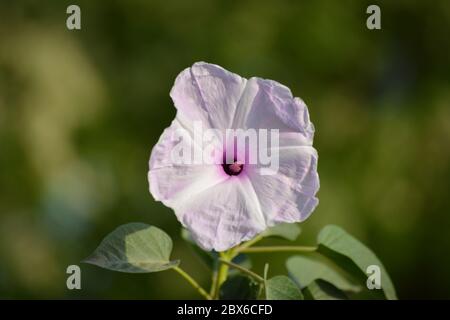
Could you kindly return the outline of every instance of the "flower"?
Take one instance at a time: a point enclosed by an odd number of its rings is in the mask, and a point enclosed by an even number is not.
[[[224,251],[254,237],[269,227],[284,222],[298,222],[307,219],[319,202],[315,196],[319,188],[319,179],[317,171],[317,151],[312,147],[314,131],[306,105],[301,99],[293,97],[289,88],[275,81],[254,77],[247,80],[216,65],[199,62],[178,74],[170,95],[178,112],[170,127],[166,128],[151,153],[148,174],[150,192],[156,200],[173,209],[179,221],[188,229],[199,246],[206,250]],[[252,152],[248,144],[236,144],[236,135],[231,139],[224,139],[230,129],[245,131],[271,132],[276,139],[264,151],[277,156],[275,168],[249,161],[249,154],[259,155],[264,148],[259,145]],[[213,162],[174,162],[174,149],[180,147],[180,137],[184,140],[184,147],[191,146],[195,150],[208,154],[212,150]],[[204,146],[194,136],[198,122],[207,129],[213,130],[214,142]],[[191,149],[184,148],[183,155],[191,156]]]

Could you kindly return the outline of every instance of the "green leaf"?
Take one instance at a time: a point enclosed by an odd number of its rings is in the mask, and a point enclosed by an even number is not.
[[[283,223],[274,226],[268,229],[262,233],[263,238],[264,237],[280,237],[289,240],[293,241],[297,239],[297,238],[301,232],[300,228],[297,224],[293,223]]]
[[[290,275],[302,288],[309,286],[310,284],[319,279],[327,281],[343,291],[356,292],[360,291],[361,287],[359,286],[353,281],[341,270],[336,266],[322,258],[309,255],[307,256],[293,256],[288,259],[286,263],[286,266]]]
[[[296,284],[290,279],[286,276],[280,275],[281,276],[276,276],[270,279],[265,281],[265,285],[266,297],[267,300],[303,300],[303,296],[300,290]]]
[[[345,293],[341,291],[337,288],[331,284],[325,281],[321,280],[316,280],[309,284],[307,287],[303,289],[303,293],[306,300],[347,300],[348,298]]]
[[[121,226],[105,237],[93,254],[83,261],[104,268],[115,271],[131,273],[144,273],[162,271],[175,267],[179,264],[179,260],[171,261],[170,256],[172,249],[172,240],[165,232],[153,226],[141,223],[130,223]]]
[[[318,251],[332,260],[345,270],[361,279],[365,283],[367,277],[366,270],[371,265],[375,265],[379,267],[381,272],[381,286],[387,299],[397,299],[396,293],[392,282],[386,270],[381,262],[374,253],[359,241],[338,226],[331,225],[324,227],[318,236]]]
[[[247,276],[239,274],[234,276],[229,277],[222,285],[220,289],[219,298],[225,300],[254,300],[258,298],[260,284],[256,282],[251,278]]]

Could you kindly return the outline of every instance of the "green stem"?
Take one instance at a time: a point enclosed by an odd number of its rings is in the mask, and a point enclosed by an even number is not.
[[[239,250],[239,252],[246,253],[254,253],[273,252],[313,252],[317,250],[317,247],[297,246],[269,246],[265,247],[263,246],[259,246],[261,247],[256,247],[246,248]]]
[[[212,280],[211,284],[210,293],[209,293],[211,297],[214,297],[217,289],[218,276],[217,278],[218,271],[215,267],[212,276]]]
[[[216,278],[215,288],[213,296],[214,299],[218,299],[221,285],[225,282],[227,277],[228,273],[229,266],[223,262],[226,261],[230,262],[233,256],[233,250],[231,249],[229,250],[224,252],[220,252],[220,257],[219,261],[221,262],[217,273]]]
[[[211,296],[195,281],[192,277],[179,267],[174,267],[173,269],[179,273],[183,278],[197,290],[205,299],[210,300],[211,300]]]
[[[217,271],[214,272],[209,298],[218,299],[221,285],[226,281],[228,273],[229,267],[235,268],[251,276],[260,282],[264,282],[264,278],[249,270],[231,262],[234,257],[241,253],[275,252],[312,252],[316,250],[316,247],[295,246],[270,246],[266,247],[262,246],[258,247],[250,247],[264,238],[260,235],[253,239],[244,243],[239,246],[224,252],[221,252],[219,260],[220,264]]]
[[[260,276],[252,271],[241,266],[232,262],[220,259],[219,259],[221,262],[244,273],[245,273],[253,278],[258,281],[262,283],[264,283],[264,278]]]
[[[246,242],[245,242],[234,249],[234,251],[236,254],[236,255],[243,250],[252,246],[264,238],[261,234],[259,235],[258,235],[254,238]]]

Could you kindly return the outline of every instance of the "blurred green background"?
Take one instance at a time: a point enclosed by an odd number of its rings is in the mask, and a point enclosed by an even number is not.
[[[305,100],[316,129],[315,145],[319,152],[320,205],[310,219],[302,225],[303,233],[297,243],[312,244],[319,229],[328,223],[339,224],[371,247],[383,261],[395,284],[400,298],[450,298],[450,1],[261,1],[206,0],[88,1],[0,1],[0,298],[198,298],[197,293],[172,271],[139,275],[121,274],[82,264],[82,290],[66,290],[66,266],[78,263],[93,251],[103,237],[120,224],[138,221],[156,225],[170,234],[175,240],[173,257],[182,259],[182,266],[207,287],[209,281],[208,272],[180,238],[180,226],[171,210],[154,201],[148,191],[147,170],[150,150],[176,113],[168,93],[177,74],[198,60],[216,63],[245,77],[258,76],[279,81]],[[272,273],[285,273],[285,254],[255,255],[253,268],[260,273],[265,262],[270,261]],[[366,27],[366,8],[370,3],[381,6],[382,30],[369,31]],[[82,31],[69,31],[66,27],[66,7],[77,3],[81,8]]]

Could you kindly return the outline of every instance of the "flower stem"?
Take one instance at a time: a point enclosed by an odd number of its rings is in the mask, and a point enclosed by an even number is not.
[[[258,281],[262,283],[264,282],[264,278],[262,277],[250,270],[241,266],[230,261],[219,259],[221,262],[227,265],[244,273],[245,273],[253,278]]]
[[[217,268],[214,268],[214,270],[212,274],[212,280],[211,284],[210,293],[209,293],[211,297],[214,297],[217,289],[218,276],[217,278],[218,271]]]
[[[257,247],[251,247],[240,249],[239,252],[246,253],[255,253],[274,252],[313,252],[317,250],[317,247],[299,246],[269,246],[263,247],[265,246],[261,246]]]
[[[201,294],[205,299],[209,300],[213,299],[211,297],[192,277],[179,267],[174,267],[173,269],[178,272],[181,276]]]
[[[260,235],[258,235],[254,238],[248,241],[243,243],[237,247],[235,247],[234,252],[235,250],[236,255],[243,250],[252,246],[264,238],[263,237],[260,233]]]
[[[214,299],[218,299],[221,285],[225,282],[228,274],[229,267],[224,261],[230,262],[232,260],[233,254],[233,250],[231,249],[229,250],[224,252],[220,252],[220,257],[219,261],[220,263],[218,271],[216,276],[214,287],[215,285],[215,288],[213,296]]]
[[[253,239],[225,252],[220,252],[219,265],[218,269],[214,273],[209,297],[213,299],[218,299],[221,285],[226,281],[228,273],[229,267],[237,269],[249,275],[260,282],[264,282],[263,278],[257,274],[245,268],[233,263],[232,259],[240,253],[285,252],[312,252],[316,250],[316,247],[297,246],[268,246],[250,247],[264,238],[260,235]]]

